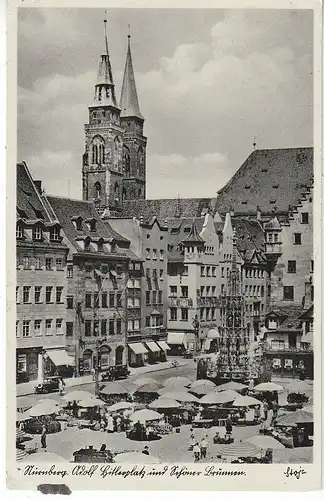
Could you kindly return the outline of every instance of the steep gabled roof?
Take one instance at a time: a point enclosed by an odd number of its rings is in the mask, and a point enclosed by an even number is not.
[[[182,243],[187,244],[204,244],[204,241],[200,236],[198,232],[195,220],[195,218],[192,222],[190,230],[186,237],[183,238]]]
[[[245,262],[252,262],[253,257],[257,254],[257,256],[261,261],[265,261],[264,251],[265,247],[264,242],[264,232],[258,220],[248,219],[232,216],[231,218],[233,227],[236,232],[236,237],[237,247],[241,255]]]
[[[51,219],[42,198],[37,189],[31,176],[27,166],[25,163],[19,163],[16,170],[17,174],[17,197],[16,202],[17,216],[18,220],[20,218],[30,220],[37,220],[41,219],[45,222],[51,222]]]
[[[303,307],[299,305],[295,305],[291,305],[283,306],[276,306],[270,309],[266,316],[266,318],[274,314],[284,319],[276,330],[280,331],[293,331],[300,330],[302,326],[301,323],[301,317],[304,311]]]
[[[312,185],[313,171],[313,148],[293,148],[287,149],[255,150],[247,159],[230,180],[217,194],[216,209],[223,214],[232,210],[238,213],[256,213],[257,207],[264,213],[270,214],[276,208],[278,213],[288,211],[289,206],[296,206],[306,188]]]
[[[184,199],[167,199],[145,200],[127,200],[123,201],[122,210],[122,217],[143,217],[144,221],[149,221],[153,216],[157,216],[161,220],[185,217],[201,217],[201,214],[208,209],[212,214],[214,213],[215,199],[207,198],[188,198]]]

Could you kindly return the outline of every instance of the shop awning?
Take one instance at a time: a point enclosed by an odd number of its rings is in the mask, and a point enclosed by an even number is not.
[[[161,349],[160,348],[157,344],[158,343],[151,341],[153,342],[146,342],[146,346],[148,347],[151,352],[160,352]]]
[[[164,341],[157,341],[157,343],[162,350],[165,351],[170,350],[170,348],[166,342]]]
[[[132,343],[128,344],[130,349],[136,354],[143,354],[148,352],[144,345],[141,343]]]
[[[168,335],[167,342],[168,344],[177,345],[183,345],[185,342],[185,334],[183,333],[173,332],[169,332]]]
[[[59,350],[50,350],[46,351],[46,353],[51,360],[55,365],[56,366],[65,366],[63,365],[69,366],[73,366],[75,365],[75,361],[73,357],[68,355],[64,348]]]

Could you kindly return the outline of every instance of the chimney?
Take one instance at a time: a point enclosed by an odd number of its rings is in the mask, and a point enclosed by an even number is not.
[[[261,209],[258,205],[257,208],[257,220],[261,222],[262,218],[262,214]]]
[[[34,180],[34,184],[39,194],[42,195],[42,181],[40,180]]]

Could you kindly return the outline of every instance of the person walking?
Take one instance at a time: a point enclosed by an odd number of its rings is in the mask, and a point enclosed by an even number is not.
[[[194,458],[194,462],[198,462],[200,459],[200,448],[198,443],[196,442],[193,448]]]
[[[200,454],[202,459],[205,459],[207,455],[208,440],[207,439],[208,436],[206,436],[201,440],[200,445]]]
[[[92,380],[95,381],[95,373],[96,373],[94,368],[91,369]]]
[[[46,427],[44,424],[42,428],[41,439],[41,447],[45,449],[46,451],[47,443],[46,444],[47,435]]]
[[[275,401],[274,399],[272,408],[273,410],[273,420],[274,422],[277,418],[278,414],[278,404],[276,400]]]
[[[269,406],[267,400],[264,400],[263,404],[263,408],[264,416],[265,421],[267,421],[268,417]]]
[[[229,436],[232,432],[232,420],[230,415],[229,414],[226,420],[226,431],[228,435],[229,433]]]

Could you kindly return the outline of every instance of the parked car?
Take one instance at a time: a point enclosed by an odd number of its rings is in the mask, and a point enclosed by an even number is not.
[[[29,434],[41,434],[42,432],[43,425],[42,421],[36,418],[25,422],[25,424],[24,431]],[[62,428],[60,422],[55,420],[52,420],[45,422],[46,432],[49,434],[60,432]]]
[[[62,377],[53,376],[55,377],[48,377],[43,380],[43,382],[39,383],[35,388],[35,393],[38,394],[44,394],[57,391],[59,390],[59,382],[61,378]]]
[[[110,367],[104,372],[102,373],[101,380],[104,381],[112,381],[114,380],[127,378],[130,374],[130,372],[127,366],[128,365],[117,365],[119,366],[114,366]]]

